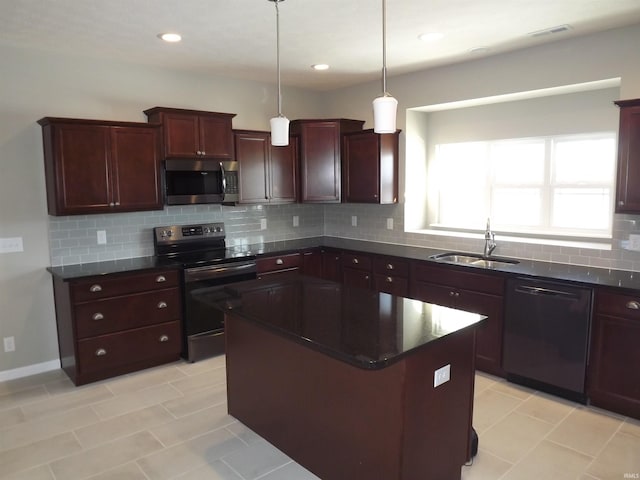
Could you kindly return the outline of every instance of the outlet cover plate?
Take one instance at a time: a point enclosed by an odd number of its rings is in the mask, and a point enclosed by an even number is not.
[[[450,363],[434,371],[434,388],[439,386],[449,381],[450,379]]]
[[[22,252],[24,251],[23,244],[23,237],[13,237],[11,238],[0,238],[0,253],[11,253]]]

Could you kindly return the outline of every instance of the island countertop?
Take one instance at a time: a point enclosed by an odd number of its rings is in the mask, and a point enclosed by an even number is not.
[[[337,359],[365,369],[380,369],[394,363],[413,351],[461,330],[474,327],[485,320],[485,316],[410,299],[356,288],[320,279],[295,274],[277,277],[272,280],[261,279],[237,283],[221,288],[204,289],[198,294],[200,301],[222,308],[273,331]]]

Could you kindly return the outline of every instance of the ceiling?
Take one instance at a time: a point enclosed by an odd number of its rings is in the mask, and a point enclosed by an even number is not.
[[[150,65],[275,83],[276,46],[276,18],[274,2],[264,0],[0,0],[0,44]],[[387,60],[388,76],[471,59],[622,26],[640,23],[640,0],[387,0]],[[282,84],[323,91],[348,86],[380,78],[382,62],[382,0],[287,0],[280,4]],[[168,44],[158,39],[157,34],[171,31],[180,33],[184,39],[179,44]],[[445,38],[433,43],[420,42],[417,35],[433,31],[443,33]],[[537,36],[528,34],[567,24],[571,26],[567,31]],[[313,71],[310,65],[327,62],[332,68],[323,72]],[[486,51],[470,52],[477,47],[485,47]]]

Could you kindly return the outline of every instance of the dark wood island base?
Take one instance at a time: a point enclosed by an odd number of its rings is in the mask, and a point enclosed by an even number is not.
[[[302,335],[298,341],[241,314],[241,310],[227,313],[226,331],[227,392],[229,413],[306,468],[324,480],[460,480],[462,466],[469,458],[474,376],[474,344],[475,328],[467,326],[412,349],[386,365],[364,368],[351,364],[314,347],[313,342]],[[434,388],[434,371],[450,364],[450,381]]]

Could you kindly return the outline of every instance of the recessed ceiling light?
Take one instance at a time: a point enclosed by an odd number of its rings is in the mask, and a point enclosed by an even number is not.
[[[173,43],[180,42],[182,38],[180,34],[174,33],[162,33],[157,35],[159,38],[166,42]]]
[[[432,42],[437,41],[443,38],[444,36],[445,35],[439,32],[427,32],[429,33],[424,33],[418,36],[418,37],[421,41],[428,42]]]
[[[315,64],[311,66],[314,70],[316,70],[320,71],[329,69],[329,65],[327,64]]]

